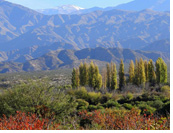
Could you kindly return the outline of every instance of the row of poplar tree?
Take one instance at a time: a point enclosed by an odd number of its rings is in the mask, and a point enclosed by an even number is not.
[[[89,64],[85,63],[81,63],[79,67],[77,68],[73,68],[72,75],[72,86],[73,88],[77,88],[80,86],[88,86],[95,89],[100,89],[101,87],[109,89],[114,90],[118,88],[120,89],[126,85],[126,83],[128,83],[139,86],[140,85],[145,86],[146,81],[147,82],[152,86],[153,86],[157,83],[158,84],[163,83],[167,83],[167,66],[165,62],[164,62],[162,58],[158,58],[154,67],[154,63],[151,58],[149,61],[144,60],[144,62],[142,58],[138,61],[136,58],[135,65],[132,59],[130,62],[129,67],[129,75],[127,81],[126,79],[124,69],[124,64],[122,59],[119,68],[119,72],[117,73],[116,65],[115,63],[107,64],[105,69],[103,69],[102,74],[103,75],[100,74],[98,66],[92,62]],[[118,79],[119,77],[119,82],[118,84]]]

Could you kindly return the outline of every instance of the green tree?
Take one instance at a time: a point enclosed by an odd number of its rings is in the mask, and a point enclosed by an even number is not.
[[[135,76],[134,69],[134,63],[132,59],[129,66],[129,83],[133,83],[134,77]]]
[[[109,90],[111,86],[111,73],[110,66],[111,65],[107,64],[107,77],[106,75],[107,79],[106,85]]]
[[[79,71],[80,75],[79,78],[80,76],[80,85],[82,86],[86,86],[88,83],[88,67],[87,63],[83,63],[85,64],[81,63],[79,67]]]
[[[167,83],[167,66],[165,62],[164,62],[162,58],[158,58],[158,60],[157,60],[155,65],[156,67],[156,80],[158,84],[161,83]]]
[[[99,72],[99,69],[97,65],[95,65],[95,69],[94,78],[93,83],[94,81],[93,86],[93,88],[96,89],[100,89],[102,85],[102,77]]]
[[[113,90],[117,89],[117,75],[116,64],[114,63],[112,67],[112,74],[111,79],[112,77],[111,82],[111,90]]]
[[[156,82],[156,75],[154,70],[153,73],[153,78],[152,85],[155,86]]]
[[[123,60],[121,58],[121,61],[119,71],[119,89],[122,89],[123,86],[125,86],[125,79],[124,66]]]
[[[107,88],[106,84],[107,80],[107,72],[106,68],[103,68],[102,71],[102,78],[103,76],[102,80],[103,88],[106,89]]]
[[[154,85],[155,83],[156,77],[155,73],[154,66],[152,59],[150,59],[148,63],[148,80],[151,85]]]
[[[89,72],[89,86],[95,89],[100,89],[102,85],[102,77],[100,73],[99,74],[99,69],[97,65],[96,65],[92,62],[90,63]]]
[[[80,85],[83,86],[84,86],[84,80],[83,76],[84,78],[83,71],[83,63],[81,62],[79,66],[79,73]]]
[[[140,58],[139,65],[139,84],[141,85],[145,85],[146,80],[145,73],[144,63],[142,58]]]
[[[72,88],[77,88],[76,73],[76,69],[74,68],[73,67],[72,75],[72,79],[71,80],[72,84]]]
[[[148,80],[148,63],[146,59],[144,62],[145,73],[146,81],[147,83]]]
[[[79,71],[79,69],[76,69],[76,86],[77,88],[81,85],[80,84]]]
[[[95,75],[96,75],[95,79],[96,77],[95,81],[96,81],[94,89],[100,89],[102,86],[102,76],[100,75],[98,66],[95,66]]]
[[[83,84],[84,86],[88,84],[88,64],[86,63],[84,63],[83,70],[83,75],[84,83]]]
[[[137,58],[135,61],[135,68],[134,73],[135,73],[134,77],[133,84],[138,85],[139,85],[139,64]]]
[[[88,72],[89,76],[89,82],[88,80],[89,87],[93,87],[94,82],[95,84],[94,78],[95,80],[94,76],[95,72],[95,66],[92,60],[89,67],[89,74]]]

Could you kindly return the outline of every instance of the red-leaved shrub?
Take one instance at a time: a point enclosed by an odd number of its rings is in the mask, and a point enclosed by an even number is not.
[[[11,116],[8,118],[4,115],[2,119],[0,119],[0,130],[54,130],[58,129],[59,124],[53,124],[52,120],[43,118],[38,118],[36,114],[34,114],[28,113],[26,116],[26,113],[18,112],[17,110],[17,114],[15,116]]]

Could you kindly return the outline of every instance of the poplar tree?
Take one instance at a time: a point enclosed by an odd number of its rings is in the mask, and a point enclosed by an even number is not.
[[[164,62],[162,58],[158,58],[158,60],[157,60],[155,65],[156,67],[156,80],[158,84],[161,83],[167,83],[167,66],[165,62]]]
[[[76,86],[77,88],[81,85],[80,84],[79,71],[79,69],[76,69]]]
[[[146,80],[145,73],[144,63],[142,58],[140,58],[139,65],[139,84],[141,85],[145,85]]]
[[[106,68],[103,68],[102,71],[102,78],[103,76],[102,80],[103,88],[106,89],[107,85],[106,87],[107,76],[107,72]]]
[[[114,70],[114,64],[115,63],[111,62],[111,70],[110,68],[111,72],[111,77]]]
[[[94,89],[100,89],[102,85],[102,77],[99,72],[99,69],[97,65],[95,65],[95,70],[93,82],[93,85],[92,85]]]
[[[113,90],[117,89],[117,75],[116,64],[114,63],[112,67],[112,71],[111,82],[111,90]]]
[[[72,75],[72,79],[71,80],[72,84],[72,88],[77,88],[76,75],[76,70],[77,69],[73,68]]]
[[[152,59],[150,59],[148,63],[148,80],[151,85],[154,84],[154,83],[156,79],[155,70],[154,69],[154,65]]]
[[[154,70],[153,73],[153,80],[151,85],[155,86],[156,84],[156,75]]]
[[[139,85],[139,64],[137,58],[135,61],[135,66],[134,75],[135,73],[134,77],[133,84],[138,85]]]
[[[121,89],[124,85],[125,87],[125,79],[124,66],[123,60],[121,58],[121,61],[119,71],[119,89]]]
[[[146,81],[146,83],[149,79],[148,78],[148,63],[146,59],[144,62],[145,73]]]
[[[110,89],[111,85],[111,73],[110,66],[111,65],[107,64],[107,79],[106,84],[108,89]]]
[[[129,83],[133,83],[134,77],[135,77],[134,68],[134,64],[133,60],[130,61],[129,70]]]
[[[95,83],[94,78],[95,70],[95,66],[93,62],[94,61],[91,61],[89,69],[89,74],[88,72],[89,78],[88,83],[89,87],[93,87],[94,81]]]
[[[83,63],[81,61],[79,68],[79,74],[80,72],[79,76],[80,80],[80,85],[83,86],[84,86],[84,80],[83,67]]]
[[[92,62],[90,63],[89,72],[89,86],[95,89],[100,89],[102,85],[102,77],[100,73],[99,74],[99,69],[97,65],[96,65]]]
[[[88,83],[88,67],[87,63],[82,64],[82,62],[79,67],[80,77],[79,75],[80,79],[80,85],[82,86],[86,86]]]

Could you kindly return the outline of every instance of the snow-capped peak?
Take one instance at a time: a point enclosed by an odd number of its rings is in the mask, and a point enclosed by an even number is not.
[[[60,14],[70,14],[77,11],[85,9],[74,5],[62,5],[64,6],[60,6],[48,9],[43,9],[37,10],[37,11],[47,15]]]
[[[52,9],[59,9],[70,10],[68,9],[80,10],[85,9],[74,5],[62,5],[64,6],[59,6]]]

